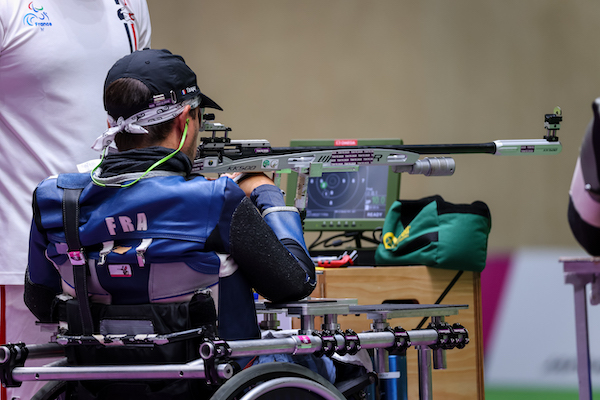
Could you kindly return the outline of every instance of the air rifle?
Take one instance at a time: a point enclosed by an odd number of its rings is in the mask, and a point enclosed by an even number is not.
[[[237,172],[250,173],[283,173],[298,172],[299,189],[295,199],[295,205],[300,209],[306,208],[306,177],[320,177],[325,172],[342,172],[355,171],[362,165],[389,165],[395,173],[422,174],[428,176],[446,176],[454,174],[455,162],[451,157],[420,157],[424,155],[472,154],[515,155],[549,155],[561,153],[562,147],[556,134],[562,120],[562,112],[560,107],[556,107],[553,114],[545,114],[544,126],[548,133],[541,139],[501,140],[485,143],[469,144],[399,145],[349,146],[343,144],[354,141],[338,141],[343,145],[328,147],[271,147],[268,140],[233,140],[227,136],[232,129],[214,121],[214,114],[204,114],[203,129],[212,133],[212,137],[202,137],[192,171],[199,173],[233,173]]]

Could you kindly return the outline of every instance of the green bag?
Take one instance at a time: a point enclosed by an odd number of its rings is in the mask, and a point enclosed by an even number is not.
[[[376,265],[423,265],[453,270],[482,271],[485,267],[488,237],[491,227],[491,216],[488,206],[479,200],[470,204],[454,204],[444,201],[441,196],[433,196],[417,200],[399,200],[393,203],[385,219],[382,234],[382,240],[375,253]]]

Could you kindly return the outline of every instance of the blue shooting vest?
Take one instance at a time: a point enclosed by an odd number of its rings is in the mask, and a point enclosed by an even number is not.
[[[182,296],[190,296],[196,290],[214,285],[219,281],[218,274],[223,259],[229,251],[229,239],[231,216],[245,194],[234,182],[226,178],[209,181],[199,175],[189,179],[176,172],[159,171],[127,188],[100,187],[92,183],[89,174],[64,174],[44,180],[35,191],[36,218],[31,242],[46,245],[47,260],[39,249],[30,251],[29,271],[32,282],[53,288],[57,286],[55,269],[60,273],[63,288],[68,292],[73,286],[72,269],[67,253],[62,211],[63,189],[83,189],[80,196],[79,237],[86,254],[90,271],[89,292],[95,302],[125,305],[175,301]],[[219,335],[226,339],[254,338],[259,336],[251,287],[238,271],[231,276],[221,279],[219,287]]]

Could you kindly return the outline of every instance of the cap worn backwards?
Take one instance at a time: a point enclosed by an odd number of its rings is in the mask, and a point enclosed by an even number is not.
[[[139,111],[163,105],[177,103],[200,96],[200,106],[204,108],[214,108],[222,111],[222,108],[199,90],[195,73],[187,66],[183,58],[165,49],[146,49],[136,51],[118,60],[109,71],[106,79],[104,88],[105,92],[111,83],[121,78],[131,78],[141,81],[151,92],[153,96],[149,104],[133,104],[126,108],[111,109],[105,104],[105,108],[109,115],[116,119],[120,117],[126,119]]]
[[[122,78],[130,78],[142,82],[149,90],[152,96],[149,101],[136,104],[116,105],[106,105],[106,97],[104,103],[110,126],[108,130],[98,137],[92,146],[94,150],[101,151],[114,142],[114,138],[117,133],[123,131],[135,134],[143,134],[149,132],[143,127],[167,121],[179,115],[188,103],[191,107],[212,108],[223,110],[220,106],[201,92],[197,85],[196,75],[185,63],[183,58],[166,50],[146,49],[129,54],[117,61],[109,71],[105,83],[104,92],[114,82]]]

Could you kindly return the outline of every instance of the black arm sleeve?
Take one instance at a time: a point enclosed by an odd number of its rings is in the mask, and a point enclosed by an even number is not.
[[[231,253],[238,266],[248,281],[258,293],[270,301],[277,302],[299,300],[309,295],[315,287],[314,274],[314,264],[307,266],[297,258],[293,256],[277,237],[273,231],[260,215],[250,199],[244,198],[234,213],[232,220],[230,237]]]

